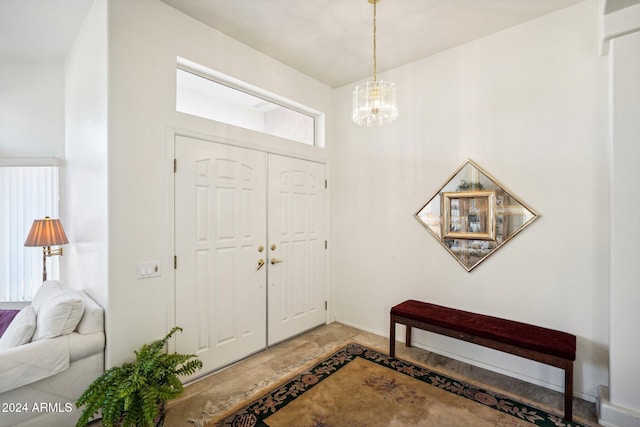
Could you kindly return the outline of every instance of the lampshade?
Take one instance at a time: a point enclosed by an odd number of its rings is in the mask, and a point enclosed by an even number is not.
[[[25,242],[24,246],[31,247],[42,247],[66,244],[69,242],[59,219],[52,219],[46,216],[45,219],[39,220],[34,220],[33,224]]]
[[[361,126],[378,126],[388,124],[392,122],[398,117],[397,94],[397,90],[394,83],[377,80],[376,23],[376,4],[381,0],[368,0],[373,6],[373,80],[358,86],[354,89],[353,96],[353,101],[352,118],[355,123]]]

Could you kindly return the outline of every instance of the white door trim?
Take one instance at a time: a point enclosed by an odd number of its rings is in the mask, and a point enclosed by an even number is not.
[[[177,126],[168,125],[166,129],[165,145],[166,159],[165,164],[166,176],[165,183],[167,190],[166,210],[167,214],[166,234],[167,242],[167,251],[164,262],[165,288],[166,311],[165,330],[168,330],[176,325],[175,300],[175,291],[176,287],[174,270],[175,232],[175,188],[174,175],[175,141],[177,136],[181,136],[243,148],[255,150],[267,153],[276,154],[324,164],[325,168],[326,179],[330,181],[330,170],[327,153],[324,148],[313,147],[302,144],[296,144],[295,148],[284,148],[279,144],[270,144],[281,140],[279,138],[261,134],[259,138],[264,142],[250,141],[255,133],[227,125],[219,125],[224,132],[210,134]],[[328,304],[328,308],[325,314],[325,322],[329,323],[333,319],[330,286],[330,242],[327,251],[325,294]],[[329,214],[330,198],[330,192],[327,191],[325,201],[325,223],[327,240],[330,233],[330,218]],[[169,351],[175,351],[175,339],[169,341]]]

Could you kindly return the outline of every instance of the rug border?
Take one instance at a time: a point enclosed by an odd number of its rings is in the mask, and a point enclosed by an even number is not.
[[[440,376],[452,381],[461,383],[484,392],[489,392],[495,395],[555,417],[559,418],[562,426],[581,427],[594,426],[591,422],[575,416],[571,422],[566,421],[562,415],[558,414],[558,409],[531,400],[502,390],[498,388],[486,385],[468,378],[463,374],[464,379],[460,379],[460,374],[448,369],[436,369],[424,362],[388,356],[385,351],[374,347],[369,344],[364,344],[358,340],[351,339],[336,347],[332,350],[328,350],[322,354],[316,356],[313,360],[298,367],[277,381],[262,389],[257,390],[242,401],[219,413],[205,422],[204,427],[216,427],[221,422],[235,413],[251,406],[263,396],[267,396],[305,372],[318,365],[341,352],[351,345],[357,345],[365,351],[370,351],[381,356],[386,360],[390,359],[399,362],[417,366],[435,375]],[[339,367],[338,370],[352,361],[357,357],[361,357],[368,361],[393,370],[394,368],[379,360],[372,360],[356,354],[353,359]],[[483,403],[466,396],[459,396],[479,403]],[[411,376],[404,372],[397,370],[400,374]],[[508,412],[501,411],[517,418],[518,417]],[[533,425],[538,425],[534,422],[529,423]],[[497,407],[492,409],[500,411]],[[429,384],[436,387],[434,384]]]
[[[369,348],[365,345],[352,340],[343,342],[332,349],[328,349],[315,357],[314,359],[294,368],[291,372],[286,373],[283,377],[268,385],[261,389],[254,390],[250,395],[246,397],[241,401],[218,413],[208,420],[204,421],[203,427],[216,427],[215,424],[223,420],[232,414],[249,405],[263,395],[270,394],[304,372],[333,355],[343,350],[350,345],[357,344],[363,347]]]
[[[557,406],[553,406],[549,404],[509,391],[494,385],[486,384],[476,379],[470,378],[465,375],[442,366],[435,367],[425,362],[410,358],[395,356],[401,360],[416,364],[424,368],[432,370],[437,373],[466,383],[491,392],[498,394],[559,417],[564,421],[563,404],[563,392],[528,381],[517,377],[508,375],[466,362],[462,361],[461,362],[478,369],[482,369],[488,372],[531,385],[539,387],[545,390],[560,393],[561,396]],[[603,426],[576,414],[574,410],[572,423],[589,427],[601,427]],[[451,357],[420,347],[415,346],[413,347],[403,347],[407,349],[415,348],[440,356],[455,360]],[[464,380],[460,379],[460,375],[464,377]],[[374,351],[381,351],[373,348]]]

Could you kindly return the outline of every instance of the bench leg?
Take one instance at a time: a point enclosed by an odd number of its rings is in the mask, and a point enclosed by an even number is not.
[[[396,333],[396,327],[395,316],[391,314],[390,321],[390,334],[389,349],[389,353],[390,357],[395,357]]]
[[[569,421],[572,421],[572,411],[573,389],[573,364],[571,361],[565,369],[565,389],[564,393],[565,397],[564,418]]]
[[[408,325],[406,325],[406,332],[405,343],[406,347],[411,347],[412,337],[411,338],[412,332],[412,327]]]

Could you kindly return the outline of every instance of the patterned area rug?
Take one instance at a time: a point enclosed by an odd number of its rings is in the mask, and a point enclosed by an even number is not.
[[[565,421],[560,417],[496,393],[479,388],[356,344],[349,344],[325,360],[223,419],[207,425],[219,427],[349,427],[474,426],[531,426],[578,427],[583,425]]]

